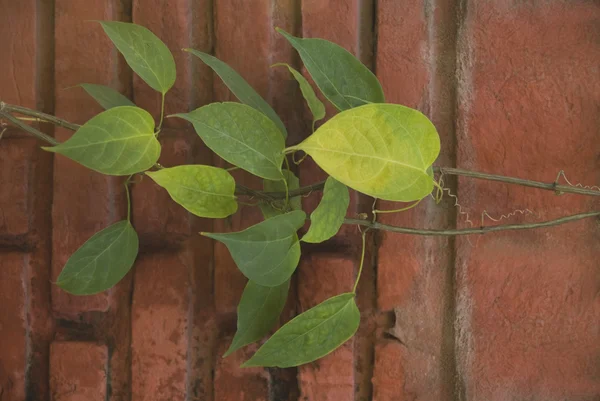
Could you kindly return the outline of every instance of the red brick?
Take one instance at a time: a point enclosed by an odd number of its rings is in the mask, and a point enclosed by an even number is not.
[[[240,350],[232,354],[226,358],[221,357],[230,345],[232,337],[223,337],[217,349],[217,362],[214,379],[215,383],[215,400],[264,401],[269,400],[269,376],[267,372],[264,368],[240,368],[240,365],[251,357],[254,352],[258,349],[258,345],[251,345]]]
[[[55,401],[102,401],[107,399],[108,350],[106,346],[93,343],[79,342],[56,342],[51,345],[50,354],[50,366],[51,372],[50,379],[51,399]]]
[[[99,25],[91,20],[118,20],[122,15],[120,1],[113,0],[105,2],[77,2],[58,0],[55,7],[56,13],[55,30],[56,52],[55,77],[56,81],[56,114],[74,123],[82,123],[102,110],[82,89],[64,89],[71,86],[86,82],[112,85],[118,88],[125,84],[122,73],[124,69],[112,44]],[[57,277],[71,254],[96,232],[125,217],[124,190],[119,179],[111,178],[89,170],[61,156],[56,156],[54,168],[53,225],[53,279]],[[108,307],[107,293],[86,297],[73,297],[54,286],[52,296],[53,307],[57,314],[72,318],[85,311],[106,311]],[[62,129],[57,131],[57,138],[62,141],[70,137],[72,133]]]
[[[193,267],[193,258],[189,252],[142,256],[137,263],[134,280],[135,285],[132,309],[132,390],[133,400],[156,400],[185,398],[187,382],[187,369],[189,356],[191,295],[195,291],[190,280]]]
[[[573,181],[597,183],[598,130],[597,106],[600,102],[600,83],[597,72],[597,61],[600,57],[597,26],[600,10],[593,2],[568,3],[554,2],[513,4],[498,2],[484,5],[471,0],[467,5],[465,25],[460,37],[459,92],[459,140],[458,165],[467,168],[552,182],[559,170],[564,169]],[[459,301],[457,310],[459,371],[464,379],[464,399],[490,401],[510,399],[548,400],[592,400],[600,393],[598,362],[600,355],[598,332],[598,229],[595,221],[584,221],[557,228],[524,232],[508,233],[480,238],[473,247],[464,240],[457,242],[457,260]],[[593,208],[598,204],[591,198],[574,196],[556,196],[552,193],[461,179],[459,196],[470,203],[477,212],[486,209],[495,216],[519,208],[528,208],[536,214],[519,220],[547,219]]]

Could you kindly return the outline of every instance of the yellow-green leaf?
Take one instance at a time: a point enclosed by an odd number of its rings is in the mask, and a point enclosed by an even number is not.
[[[300,256],[300,247],[296,232],[304,223],[306,215],[301,211],[294,211],[273,217],[239,232],[229,233],[201,233],[204,235],[224,243],[241,272],[248,278],[260,285],[270,287],[282,285],[292,275],[297,266]]]
[[[343,223],[348,207],[350,198],[347,187],[333,178],[329,176],[325,184],[323,192],[323,196],[318,206],[311,215],[311,224],[308,231],[302,239],[302,241],[312,243],[319,243],[327,240],[335,235],[339,230]]]
[[[253,342],[257,341],[267,334],[272,327],[276,324],[286,302],[290,284],[289,279],[280,285],[275,287],[267,287],[259,285],[251,280],[246,285],[237,309],[237,331],[229,348],[223,356],[225,357],[240,348]]]
[[[261,112],[271,119],[277,126],[285,139],[287,136],[287,132],[283,123],[279,117],[269,104],[232,68],[227,64],[213,56],[193,49],[183,49],[199,58],[212,69],[222,79],[225,84],[238,99],[243,103]]]
[[[360,313],[355,302],[355,295],[351,293],[345,293],[329,299],[299,315],[284,325],[255,353],[253,357],[241,366],[246,367],[260,366],[271,367],[291,367],[311,362],[328,354],[340,346],[354,335],[360,323]]]
[[[154,134],[154,121],[151,115],[143,109],[130,106],[120,106],[104,111],[91,119],[78,129],[72,137],[65,142],[54,147],[44,147],[45,150],[61,154],[91,169],[104,174],[121,176],[133,174],[147,170],[157,162],[161,150],[160,145]]]
[[[136,106],[132,101],[116,90],[108,86],[102,85],[84,83],[79,85],[81,87],[106,110],[116,107],[123,106]]]
[[[152,88],[164,95],[174,84],[176,77],[176,69],[174,59],[167,46],[153,33],[145,27],[131,23],[112,21],[99,21],[107,35],[124,57],[127,63],[133,70],[138,75]]]
[[[97,233],[86,242],[70,257],[58,278],[56,284],[67,292],[77,295],[91,295],[109,289],[120,281],[130,270],[137,256],[139,243],[137,234],[129,221],[120,221]]]
[[[295,37],[278,28],[278,32],[282,34],[298,52],[306,68],[319,88],[328,100],[337,108],[342,111],[369,103],[382,103],[386,101],[380,84],[375,75],[354,56],[343,48],[327,40],[310,38],[306,39]]]
[[[204,165],[184,165],[170,168],[165,168],[152,172],[146,172],[156,183],[168,191],[173,200],[195,215],[202,217],[217,218],[223,218],[233,214],[237,211],[237,204],[235,196],[235,182],[230,173],[223,169]]]
[[[192,123],[196,131],[210,149],[225,160],[253,174],[266,179],[275,180],[283,180],[281,166],[283,159],[284,140],[280,132],[274,123],[262,113],[247,105],[233,102],[213,103],[199,108],[189,113],[174,115]]]
[[[287,67],[290,72],[296,80],[300,86],[301,92],[309,107],[313,116],[313,128],[316,121],[318,121],[324,118],[326,114],[326,110],[324,105],[318,98],[309,82],[305,79],[303,75],[288,64],[284,63],[278,63],[273,66],[283,66]]]
[[[377,198],[386,200],[408,202],[422,199],[432,191],[434,184],[428,170],[439,154],[440,148],[440,141],[437,131],[428,118],[418,111],[404,106],[389,104],[370,104],[342,112],[324,124],[312,135],[300,144],[288,149],[295,150],[302,150],[309,154],[323,170],[340,182],[358,191]]]

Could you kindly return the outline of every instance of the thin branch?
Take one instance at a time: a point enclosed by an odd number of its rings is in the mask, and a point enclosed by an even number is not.
[[[67,121],[51,115],[45,113],[19,106],[4,103],[0,101],[0,111],[3,111],[7,113],[17,113],[28,116],[37,118],[46,122],[75,131],[81,126],[71,123]]]
[[[457,229],[440,230],[430,229],[422,229],[393,226],[365,220],[355,219],[345,219],[344,224],[358,225],[372,229],[408,234],[428,236],[452,236],[476,234],[482,234],[501,231],[518,230],[532,229],[555,226],[588,218],[600,216],[600,211],[593,211],[564,217],[552,220],[534,223],[516,224],[501,225],[477,228]]]
[[[3,111],[0,111],[0,119],[5,119],[17,127],[29,133],[35,137],[48,143],[54,146],[58,145],[60,143],[52,137],[47,135],[36,129],[22,122],[16,118],[9,114]]]

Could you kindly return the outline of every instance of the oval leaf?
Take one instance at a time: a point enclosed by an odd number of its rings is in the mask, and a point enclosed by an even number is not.
[[[225,103],[214,103],[197,109],[189,113],[175,115],[192,123],[196,131],[210,149],[225,160],[257,176],[272,180],[283,180],[281,169],[283,158],[284,140],[274,123],[263,114],[248,106],[240,103],[227,102]]]
[[[176,77],[176,69],[174,59],[171,53],[165,44],[153,33],[145,27],[131,23],[112,21],[99,21],[107,35],[124,57],[127,63],[133,70],[138,75],[152,88],[164,95],[174,84]]]
[[[291,367],[311,362],[328,354],[344,343],[354,335],[359,325],[360,319],[360,313],[356,305],[353,293],[346,293],[331,298],[299,315],[284,325],[255,353],[253,357],[241,366],[246,367],[260,366],[271,367]]]
[[[301,211],[295,211],[273,217],[239,232],[229,233],[203,233],[201,234],[224,243],[238,267],[246,277],[261,285],[270,287],[279,286],[291,276],[296,268],[300,257],[300,247],[296,232],[304,223],[306,215]]]
[[[309,39],[297,38],[278,28],[278,32],[282,34],[298,52],[306,68],[319,88],[327,99],[338,109],[342,111],[369,103],[382,103],[386,101],[380,84],[375,75],[354,56],[342,47],[323,39]]]
[[[380,199],[407,202],[422,199],[430,193],[434,185],[428,170],[439,154],[440,148],[440,140],[435,128],[428,118],[418,111],[404,106],[388,104],[370,104],[340,113],[317,129],[315,133],[298,145],[289,149],[302,150],[309,154],[323,170],[340,182],[358,191]]]
[[[235,182],[232,176],[225,169],[202,165],[186,165],[170,168],[164,168],[157,171],[145,173],[159,185],[168,191],[173,200],[193,214],[201,217],[218,218],[223,218],[235,213],[238,208],[235,195]]]
[[[86,242],[70,257],[55,283],[64,290],[75,295],[89,295],[104,291],[114,286],[129,272],[138,254],[139,240],[136,232],[129,221],[120,221],[97,233]]]
[[[280,199],[270,204],[265,202],[260,203],[259,206],[265,219],[281,214],[285,212],[285,199]],[[267,180],[263,180],[263,187],[265,192],[285,192],[286,190],[285,183],[281,180],[277,181]],[[290,171],[285,168],[282,172],[284,178],[287,182],[288,190],[291,191],[299,188],[299,179]],[[302,210],[301,199],[300,197],[289,198],[289,205],[292,210]]]
[[[229,348],[223,356],[225,357],[242,347],[257,341],[267,334],[272,327],[276,324],[286,302],[289,290],[290,280],[285,281],[283,284],[275,287],[267,287],[259,285],[250,280],[245,287],[243,294],[237,309],[237,331]]]
[[[278,63],[273,66],[283,66],[287,67],[298,83],[304,98],[306,101],[313,116],[313,131],[315,123],[325,117],[326,111],[324,104],[319,100],[310,84],[304,77],[302,74],[289,65],[284,63]]]
[[[329,176],[325,184],[323,192],[323,196],[318,206],[311,215],[311,224],[308,231],[302,239],[302,241],[312,243],[319,243],[327,240],[335,235],[339,230],[344,220],[350,202],[349,193],[347,187],[333,178]]]
[[[99,114],[80,127],[70,139],[63,143],[54,147],[44,147],[45,150],[61,154],[91,169],[107,175],[131,175],[148,169],[156,163],[160,155],[160,145],[154,134],[154,121],[151,115],[143,109],[129,106],[122,106],[109,109]]]
[[[213,70],[222,79],[225,84],[238,99],[241,102],[263,113],[273,121],[286,139],[288,133],[283,123],[277,114],[271,107],[235,70],[225,63],[213,56],[193,49],[184,49],[184,51],[191,53],[199,58]]]
[[[84,83],[79,85],[106,110],[116,107],[123,106],[136,106],[132,101],[116,90],[110,87],[102,85]]]

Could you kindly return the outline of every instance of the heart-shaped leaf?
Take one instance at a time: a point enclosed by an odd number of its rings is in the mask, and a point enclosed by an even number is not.
[[[273,217],[239,232],[229,233],[203,233],[201,234],[224,243],[228,249],[237,266],[246,277],[260,285],[271,287],[278,286],[290,278],[296,268],[300,257],[300,247],[296,232],[304,223],[306,216],[303,211],[293,211],[291,212]]]
[[[116,90],[107,86],[94,84],[84,83],[79,85],[81,87],[106,110],[116,107],[123,106],[136,106],[132,101]]]
[[[266,219],[285,212],[285,199],[279,199],[271,204],[267,203],[260,203],[259,206],[263,214]],[[263,187],[265,192],[286,192],[286,187],[284,181],[280,180],[279,181],[265,180],[263,182]],[[299,188],[299,179],[291,171],[284,169],[282,173],[287,183],[288,191],[291,191]],[[300,197],[289,198],[289,205],[292,210],[302,210],[301,199]]]
[[[243,294],[237,309],[237,331],[229,348],[223,356],[225,357],[240,348],[244,346],[259,340],[268,333],[271,328],[275,325],[285,305],[289,290],[290,280],[285,281],[283,284],[275,287],[267,287],[259,285],[250,280],[245,287]]]
[[[107,35],[124,57],[127,63],[133,70],[138,75],[152,88],[164,95],[174,84],[176,77],[176,69],[174,59],[167,46],[153,33],[145,27],[131,23],[112,21],[99,21]]]
[[[302,74],[289,65],[284,63],[278,63],[273,66],[283,66],[287,67],[290,72],[296,80],[300,86],[301,92],[309,107],[313,116],[313,130],[316,122],[324,118],[326,114],[326,110],[324,104],[319,100],[310,84]]]
[[[337,348],[353,336],[358,328],[360,321],[360,313],[355,302],[355,295],[351,293],[345,293],[329,299],[299,315],[284,325],[255,353],[253,357],[241,366],[246,367],[260,366],[271,367],[291,367],[311,362],[328,354]]]
[[[193,49],[183,49],[188,52],[198,57],[214,71],[222,79],[225,84],[238,99],[241,102],[261,112],[271,119],[277,126],[285,138],[287,137],[287,132],[283,123],[277,114],[271,107],[235,70],[225,63],[213,56]]]
[[[318,128],[315,133],[290,150],[302,150],[309,154],[322,169],[337,180],[358,191],[380,199],[407,202],[422,199],[430,193],[434,185],[428,170],[439,154],[440,148],[440,139],[434,126],[427,117],[418,111],[404,106],[389,104],[370,104],[342,112]]]
[[[235,182],[230,173],[223,169],[204,165],[184,165],[171,168],[165,168],[152,172],[146,172],[156,183],[168,191],[173,200],[195,215],[202,217],[217,218],[223,218],[235,213],[237,209],[237,204],[235,196]]]
[[[77,130],[71,138],[63,143],[54,147],[44,147],[45,150],[61,154],[91,169],[104,174],[121,176],[134,174],[148,169],[156,163],[160,155],[160,145],[154,134],[154,121],[151,115],[143,109],[130,106],[120,106],[104,111],[91,119]]]
[[[311,224],[308,231],[302,239],[302,241],[312,243],[319,243],[327,240],[335,235],[339,230],[344,220],[348,207],[350,198],[347,187],[333,178],[329,176],[325,184],[323,192],[323,196],[318,206],[311,214]]]
[[[130,270],[137,256],[139,243],[137,234],[129,221],[121,221],[104,229],[93,236],[86,242],[70,257],[58,278],[56,284],[67,292],[77,295],[89,295],[104,291],[117,284]]]
[[[346,110],[369,103],[381,103],[385,102],[383,91],[379,82],[374,74],[347,50],[331,42],[321,39],[309,39],[297,38],[278,28],[278,32],[282,34],[298,52],[306,68],[319,88],[327,99],[339,110]]]
[[[174,115],[192,123],[196,131],[210,149],[225,160],[253,174],[266,179],[275,180],[283,180],[281,166],[283,159],[284,139],[274,123],[262,113],[247,105],[233,102],[213,103],[199,108],[189,113]]]

